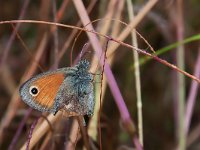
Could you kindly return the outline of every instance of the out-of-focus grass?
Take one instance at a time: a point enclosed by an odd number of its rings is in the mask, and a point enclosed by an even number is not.
[[[183,40],[183,42],[179,43],[181,42],[177,42],[169,45],[163,48],[157,50],[155,54],[155,55],[159,56],[163,54],[172,50],[181,44],[188,44],[192,42],[199,41],[200,39],[200,34],[196,34],[198,35],[194,35],[190,37]],[[152,59],[150,58],[145,56],[142,58],[140,58],[140,65],[142,65],[146,63]],[[132,68],[134,68],[133,66]]]
[[[42,24],[27,24],[21,23],[18,33],[28,48],[31,56],[24,49],[21,42],[16,38],[13,43],[1,76],[0,87],[0,114],[1,124],[5,123],[3,119],[5,113],[9,111],[13,116],[8,125],[3,131],[3,141],[1,149],[7,149],[14,137],[24,116],[28,107],[18,98],[18,89],[16,89],[23,76],[27,78],[42,71],[37,67],[38,63],[46,70],[53,64],[55,58],[52,31],[52,26]],[[174,101],[176,92],[174,85],[176,81],[172,70],[156,61],[139,54],[141,67],[141,89],[143,108],[144,148],[150,150],[161,149],[165,150],[174,149],[177,145],[177,140],[175,136],[176,113],[176,105]],[[160,1],[151,11],[162,19],[158,22],[154,23],[152,18],[148,17],[149,13],[144,17],[137,27],[138,30],[155,49],[158,56],[162,55],[162,58],[176,64],[174,55],[175,48],[181,44],[185,44],[186,53],[185,60],[186,70],[193,74],[197,54],[198,42],[200,39],[199,29],[200,23],[198,14],[200,14],[199,6],[200,1],[185,1],[184,16],[184,21],[187,26],[185,30],[187,36],[190,35],[191,37],[184,39],[182,43],[176,42],[175,29],[173,21],[173,15],[175,12],[173,5],[173,1]],[[105,95],[103,100],[101,118],[102,145],[103,149],[116,149],[120,147],[134,147],[133,141],[125,129],[120,119],[120,114],[109,88],[105,88]],[[112,57],[112,70],[129,112],[137,128],[137,119],[136,96],[134,84],[134,75],[130,72],[130,68],[133,69],[132,52],[124,46],[120,46]],[[70,144],[67,146],[73,146],[72,141],[78,141],[77,148],[81,148],[83,144],[82,138],[77,138],[77,122],[73,122],[73,118],[60,117],[53,125],[53,133],[50,129],[38,143],[36,147],[40,147],[56,149],[66,146],[65,143]],[[91,20],[95,20],[104,17],[116,18],[128,23],[129,22],[126,5],[122,5],[122,1],[113,0],[109,1],[94,1],[84,1],[84,5],[87,7],[91,6],[88,13]],[[70,51],[77,31],[72,29],[64,29],[58,27],[58,52],[62,51],[58,58],[60,62],[59,67],[70,66]],[[52,9],[52,4],[49,0],[40,2],[31,1],[26,14],[25,19],[31,19],[49,21],[53,21],[55,14]],[[57,2],[57,11],[63,6],[63,11],[59,16],[58,22],[71,25],[81,26],[81,22],[72,2],[67,0]],[[198,143],[200,133],[198,129],[200,120],[199,115],[199,91],[198,91],[190,128],[188,140],[189,142],[188,149],[194,149],[198,147]],[[0,7],[0,20],[4,20],[19,19],[19,12],[21,12],[23,3],[18,1],[2,1]],[[94,23],[95,30],[117,39],[124,27],[117,22],[105,19]],[[19,149],[27,140],[31,125],[37,117],[39,112],[33,111],[26,121],[21,133],[17,139],[16,149]],[[10,35],[13,30],[11,25],[0,25],[0,61]],[[82,47],[88,40],[86,33],[83,32],[77,40],[74,48],[75,50],[73,54],[75,58]],[[147,47],[140,37],[138,39],[139,48]],[[187,78],[186,83],[187,95],[190,87],[191,79]],[[134,1],[134,6],[145,5],[145,1]],[[94,145],[99,142],[97,135],[99,135],[98,131],[91,133],[97,140]],[[105,43],[106,39],[101,39],[101,46],[105,48]],[[166,32],[171,36],[170,42],[165,37]],[[126,38],[125,43],[131,43],[130,38]],[[44,124],[40,119],[37,126]],[[164,28],[160,28],[164,23]],[[98,87],[100,83],[95,83]],[[37,137],[32,139],[36,141]],[[25,75],[28,71],[29,75]],[[155,15],[150,17],[156,17]],[[38,128],[44,131],[42,128]]]

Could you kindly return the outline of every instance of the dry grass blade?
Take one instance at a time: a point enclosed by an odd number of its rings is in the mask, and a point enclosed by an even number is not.
[[[2,138],[4,129],[8,127],[13,118],[16,114],[16,112],[18,108],[20,102],[19,99],[18,88],[17,88],[14,93],[12,97],[7,110],[4,115],[3,119],[1,120],[0,129],[0,141],[2,141]],[[47,35],[44,35],[43,39],[40,44],[40,46],[39,46],[34,59],[35,61],[34,60],[26,73],[25,73],[21,80],[22,81],[23,81],[31,77],[34,73],[37,67],[37,62],[39,62],[39,61],[42,57],[44,50],[44,46],[46,45],[47,39]]]
[[[130,22],[126,28],[121,32],[117,39],[119,41],[124,41],[131,32],[139,23],[146,15],[153,7],[158,1],[159,0],[150,0],[135,17],[135,19]],[[109,48],[108,52],[107,56],[108,54],[108,57],[118,48],[119,44],[117,43],[113,43],[113,45]]]
[[[138,126],[139,140],[141,144],[142,146],[143,144],[143,121],[142,108],[142,104],[141,87],[140,71],[139,64],[139,56],[137,52],[135,51],[133,51],[133,57],[135,69],[134,71],[135,75],[135,82],[136,92],[137,102],[137,106]],[[127,4],[128,10],[129,18],[130,22],[132,20],[134,20],[134,18],[133,3],[132,4],[131,0],[127,0]],[[136,34],[136,30],[133,30],[131,34],[132,38],[132,45],[135,45],[133,46],[138,47],[137,39]],[[146,41],[145,39],[142,40]]]
[[[132,149],[143,150],[143,135],[144,137],[144,149],[177,149],[198,149],[198,142],[200,130],[198,117],[199,105],[199,93],[198,89],[200,84],[199,69],[200,58],[198,53],[200,35],[197,31],[200,24],[198,19],[200,1],[193,2],[180,0],[160,1],[156,0],[140,1],[123,0],[97,1],[66,0],[60,1],[48,0],[28,5],[29,10],[25,18],[35,18],[28,20],[18,20],[18,13],[26,10],[18,6],[27,5],[18,1],[6,2],[2,1],[0,11],[5,21],[0,21],[1,42],[0,46],[2,50],[0,62],[7,57],[6,62],[1,68],[0,99],[1,112],[0,135],[1,149],[64,149]],[[84,59],[92,60],[90,71],[93,76],[95,103],[94,115],[90,117],[84,116],[86,128],[82,126],[82,120],[71,116],[64,110],[54,116],[47,113],[42,114],[43,118],[35,120],[40,112],[30,108],[25,112],[26,105],[20,101],[18,90],[20,84],[31,77],[40,70],[43,72],[49,68],[53,69],[75,65],[79,61]],[[176,49],[185,50],[185,55],[178,52],[179,60],[177,64]],[[4,45],[13,49],[5,58],[5,50]],[[137,14],[134,19],[131,8],[133,4]],[[184,113],[184,95],[188,95],[186,102],[185,113]],[[17,36],[12,43],[10,34]],[[136,42],[136,35],[131,33],[136,29],[137,37],[138,47]],[[183,32],[191,36],[185,39]],[[183,80],[187,81],[185,85],[181,86]],[[19,23],[24,27],[18,30]],[[174,78],[179,74],[182,79]],[[109,53],[102,53],[105,48]],[[125,1],[134,3],[126,5]],[[194,9],[186,9],[189,5]],[[131,35],[135,38],[132,43]],[[133,65],[133,56],[136,61]],[[186,23],[188,28],[183,28]],[[136,69],[140,67],[141,72]],[[83,54],[78,54],[80,50]],[[98,57],[90,58],[94,55]],[[76,55],[79,59],[75,60]],[[55,94],[56,98],[60,96]],[[12,20],[9,18],[17,18]],[[184,123],[182,120],[184,115]]]
[[[93,140],[97,141],[97,136],[98,116],[100,105],[99,96],[97,95],[96,94],[95,103],[96,101],[95,105],[94,114],[90,121],[89,127],[88,129],[88,133],[93,139]],[[124,0],[120,1],[120,3],[116,4],[114,4],[114,2],[117,3],[117,1],[113,0],[115,1],[110,1],[107,11],[111,11],[109,13],[105,13],[105,18],[114,18],[117,20],[120,20],[122,13],[124,4]],[[116,21],[115,21],[113,25],[111,23],[111,19],[110,20],[102,20],[99,24],[100,27],[96,27],[100,30],[99,32],[107,35],[107,33],[110,29],[112,30],[111,37],[116,37],[119,31],[120,22]],[[103,104],[106,88],[107,84],[107,80],[105,75],[102,85],[102,102]],[[92,63],[91,72],[96,72],[96,69],[98,65],[98,59],[95,58],[97,57],[94,57]],[[112,62],[114,57],[109,57],[107,59],[110,65],[111,66],[112,66]],[[98,84],[95,89],[99,93],[100,90]],[[115,7],[117,7],[118,11],[114,14],[113,12]],[[104,24],[104,22],[106,22],[106,26],[103,26],[103,28],[101,28],[102,24]],[[104,41],[100,39],[101,44],[103,45],[104,43]],[[113,16],[110,15],[112,14]],[[99,81],[98,79],[97,81]]]
[[[43,121],[37,129],[37,130],[34,131],[32,135],[32,139],[31,137],[30,142],[29,149],[32,149],[33,147],[41,138],[50,128],[49,123],[47,121]],[[50,114],[47,118],[50,123],[53,124],[59,119],[60,116],[61,118],[62,112],[58,112],[56,116],[55,116],[52,114]],[[24,143],[24,144],[21,148],[21,150],[25,150],[26,148],[26,143]]]
[[[16,30],[16,31],[13,31],[13,33],[11,35],[9,40],[3,53],[3,58],[2,56],[1,64],[0,64],[2,68],[4,66],[6,61],[11,47],[16,35],[16,32],[17,31],[18,31],[20,27],[20,23],[19,22],[16,26],[15,30]],[[24,0],[26,1],[22,4],[24,4],[22,8],[19,16],[19,20],[23,19],[26,13],[27,8],[29,4],[30,0]]]

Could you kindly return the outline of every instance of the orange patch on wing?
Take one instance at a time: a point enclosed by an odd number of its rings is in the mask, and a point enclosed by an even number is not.
[[[47,75],[43,77],[38,79],[34,82],[33,81],[33,85],[38,87],[39,91],[38,95],[32,99],[36,100],[34,101],[37,103],[40,105],[41,105],[46,108],[50,108],[49,109],[53,106],[55,99],[55,98],[60,87],[64,79],[64,74],[60,73],[57,73],[53,74]]]

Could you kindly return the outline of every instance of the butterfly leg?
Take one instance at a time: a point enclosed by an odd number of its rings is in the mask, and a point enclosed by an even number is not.
[[[53,115],[57,115],[56,114],[61,108],[60,109],[60,104],[58,100],[55,100],[55,101],[52,112],[53,112]]]
[[[84,118],[84,115],[82,118],[82,122],[83,126],[86,126],[86,122]]]

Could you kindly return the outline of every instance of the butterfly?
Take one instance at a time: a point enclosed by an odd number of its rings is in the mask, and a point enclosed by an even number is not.
[[[93,114],[95,102],[94,101],[93,75],[89,72],[90,62],[85,59],[78,62],[78,64],[73,67],[69,67],[58,69],[54,71],[50,71],[43,73],[39,74],[25,82],[20,88],[19,92],[22,100],[31,107],[39,111],[44,112],[49,112],[55,115],[59,110],[64,109],[66,113],[70,116],[87,115],[92,116]]]

